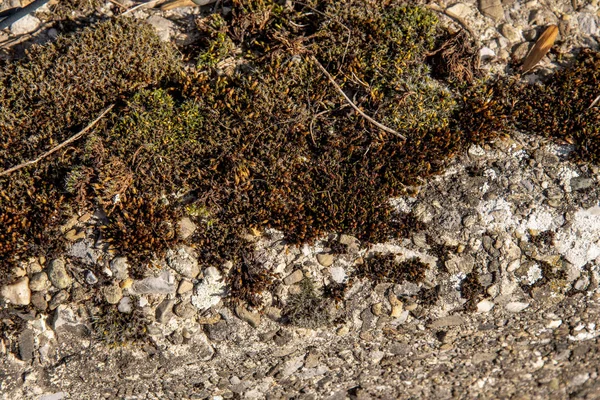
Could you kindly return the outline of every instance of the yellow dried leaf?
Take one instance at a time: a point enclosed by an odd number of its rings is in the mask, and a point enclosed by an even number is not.
[[[554,43],[558,34],[558,27],[555,25],[550,25],[543,33],[537,41],[525,59],[521,68],[522,72],[524,73],[532,69],[547,53],[550,49]]]

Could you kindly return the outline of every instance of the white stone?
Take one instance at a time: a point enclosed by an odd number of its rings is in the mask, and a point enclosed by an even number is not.
[[[562,320],[552,320],[545,326],[550,329],[554,329],[560,327],[562,324]]]
[[[463,18],[469,14],[471,13],[471,8],[466,4],[462,3],[458,3],[446,9],[446,11],[450,14]]]
[[[188,246],[181,246],[175,251],[169,250],[166,257],[168,265],[174,270],[183,276],[189,278],[195,278],[200,272],[194,249]]]
[[[505,308],[507,311],[516,313],[522,311],[527,308],[529,307],[529,303],[519,302],[511,302],[507,304],[506,303]]]
[[[13,35],[21,35],[29,33],[35,31],[40,25],[41,21],[35,17],[31,15],[27,15],[14,23],[10,26],[10,30]]]
[[[346,277],[346,272],[344,268],[339,266],[335,266],[337,267],[330,267],[330,272],[332,280],[337,283],[342,283],[345,281]]]
[[[29,286],[29,277],[23,277],[14,283],[10,285],[3,286],[0,290],[0,296],[12,304],[19,305],[29,305],[31,298],[31,292]]]
[[[477,305],[477,311],[480,313],[486,313],[492,310],[492,309],[495,305],[494,303],[488,300],[481,300]]]

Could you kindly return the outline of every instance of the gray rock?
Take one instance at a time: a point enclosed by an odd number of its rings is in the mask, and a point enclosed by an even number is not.
[[[171,32],[173,27],[173,23],[169,20],[157,15],[153,15],[146,20],[147,23],[153,26],[156,30],[157,34],[161,40],[166,42],[170,40]]]
[[[579,13],[577,16],[577,21],[580,32],[584,34],[584,35],[593,36],[600,34],[600,30],[598,22],[598,17],[597,17],[590,13]]]
[[[577,191],[586,189],[590,187],[594,184],[594,180],[590,178],[576,177],[575,177],[570,180],[571,189],[574,191]]]
[[[113,277],[118,280],[126,280],[129,276],[129,266],[127,258],[121,256],[113,259],[110,263],[110,269],[113,274]]]
[[[26,361],[31,361],[33,358],[35,348],[34,337],[34,332],[30,329],[25,329],[19,336],[18,342],[19,350],[19,356],[21,360]]]
[[[50,288],[51,284],[46,273],[44,272],[40,272],[33,275],[29,282],[29,287],[33,292],[40,291],[44,291]]]
[[[500,0],[479,0],[478,5],[479,11],[484,15],[492,19],[496,22],[504,18],[504,11]]]
[[[197,309],[192,305],[190,301],[186,300],[179,303],[175,305],[173,309],[175,314],[176,315],[181,318],[186,319],[192,318],[196,313]]]
[[[39,26],[41,22],[39,19],[29,14],[14,23],[10,26],[10,30],[13,35],[23,35],[35,31]]]
[[[52,310],[56,309],[59,305],[66,303],[66,302],[69,298],[69,293],[65,290],[61,290],[53,296],[48,305],[48,309]]]
[[[222,341],[227,340],[231,332],[228,325],[226,321],[220,321],[215,324],[207,325],[205,329],[206,329],[208,336],[211,341],[219,342]]]
[[[520,62],[524,60],[528,53],[532,44],[527,42],[523,42],[516,46],[513,50],[512,57],[515,61]]]
[[[43,311],[47,309],[48,308],[48,304],[45,298],[45,294],[41,292],[36,292],[31,295],[31,304],[37,309],[41,311]]]
[[[446,11],[451,14],[463,18],[468,15],[471,11],[471,9],[468,4],[462,3],[457,3],[447,8]]]
[[[242,304],[238,304],[235,308],[235,313],[241,320],[246,322],[252,326],[253,328],[257,328],[260,324],[261,320],[261,317],[259,313],[249,311],[246,306]]]
[[[300,270],[295,270],[294,272],[289,275],[284,279],[284,283],[287,285],[291,285],[295,284],[299,282],[303,279],[304,276],[302,271]]]
[[[133,294],[164,294],[175,293],[177,287],[174,278],[169,272],[165,271],[160,276],[156,277],[149,277],[142,280],[135,281],[132,285],[131,289]]]
[[[38,399],[41,400],[60,400],[65,399],[68,395],[68,393],[64,392],[58,392],[56,393],[43,395]]]
[[[31,292],[29,286],[29,278],[25,276],[21,278],[13,284],[4,286],[0,290],[0,297],[14,305],[28,305],[31,300]]]
[[[72,284],[72,280],[66,270],[65,262],[61,259],[56,259],[51,261],[48,270],[48,277],[50,281],[55,288],[62,289],[66,289]]]
[[[181,246],[175,251],[169,250],[166,257],[168,265],[174,270],[183,276],[189,278],[196,278],[200,272],[195,252],[190,246]]]
[[[513,26],[505,23],[500,27],[500,31],[501,33],[509,42],[514,43],[520,42],[522,39],[521,31]]]
[[[102,292],[106,301],[110,304],[118,304],[123,296],[122,290],[119,286],[115,285],[109,285],[111,286],[106,286],[102,288]]]
[[[457,326],[464,324],[464,319],[458,315],[455,315],[451,316],[439,318],[430,324],[431,329],[436,329],[448,327]]]
[[[164,299],[159,305],[156,309],[155,313],[156,321],[160,323],[164,324],[168,323],[173,316],[173,306],[175,301],[172,299]]]

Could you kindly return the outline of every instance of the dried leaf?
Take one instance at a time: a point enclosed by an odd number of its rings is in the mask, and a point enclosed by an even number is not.
[[[555,25],[550,25],[543,33],[529,53],[524,62],[521,68],[522,72],[524,73],[532,69],[547,53],[555,42],[558,32],[558,27]]]

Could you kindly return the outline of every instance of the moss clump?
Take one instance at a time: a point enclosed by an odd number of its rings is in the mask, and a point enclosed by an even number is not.
[[[103,305],[96,308],[91,315],[91,320],[92,334],[94,338],[110,347],[116,347],[128,345],[135,345],[144,343],[149,340],[147,329],[149,321],[140,309],[135,309],[128,313],[123,313],[118,311],[116,306],[112,305]]]
[[[174,74],[179,66],[174,50],[160,41],[150,26],[126,19],[97,24],[43,46],[33,46],[24,60],[4,65],[0,70],[0,135],[4,138],[0,144],[0,171],[35,158],[63,141],[95,118],[106,105],[148,85],[156,85]],[[115,185],[116,172],[127,170],[114,168],[116,164],[107,159],[94,171],[89,164],[101,158],[102,145],[96,136],[90,136],[87,142],[81,141],[31,167],[0,178],[0,259],[0,281],[7,279],[6,271],[25,253],[51,255],[60,249],[62,242],[56,229],[70,213],[93,202],[91,187],[98,184]],[[109,201],[107,194],[114,194],[114,189],[98,195],[104,204]],[[88,159],[87,165],[79,160]]]
[[[327,299],[319,295],[315,288],[312,280],[305,277],[299,284],[301,288],[300,292],[296,294],[290,295],[284,308],[282,314],[287,320],[289,324],[301,327],[314,329],[322,326],[329,325],[332,321],[332,317],[328,309],[328,304]]]
[[[576,145],[576,156],[582,160],[595,163],[600,162],[600,104],[596,103],[592,108],[593,101],[600,95],[600,53],[589,50],[583,50],[571,66],[560,70],[551,75],[543,85],[529,85],[518,83],[511,86],[511,92],[507,99],[512,104],[507,104],[508,112],[511,116],[513,124],[519,129],[539,135],[563,140]]]
[[[482,300],[485,294],[485,287],[480,283],[479,278],[479,272],[475,270],[466,275],[465,279],[462,282],[460,288],[461,293],[461,297],[467,300],[465,304],[465,309],[468,311],[475,311],[477,308],[477,303]]]
[[[358,278],[367,278],[376,283],[384,283],[389,282],[398,284],[406,281],[414,283],[418,283],[423,282],[427,270],[429,266],[421,261],[416,257],[400,262],[396,261],[396,254],[374,254],[372,257],[365,260],[364,264],[358,266],[354,275]]]

